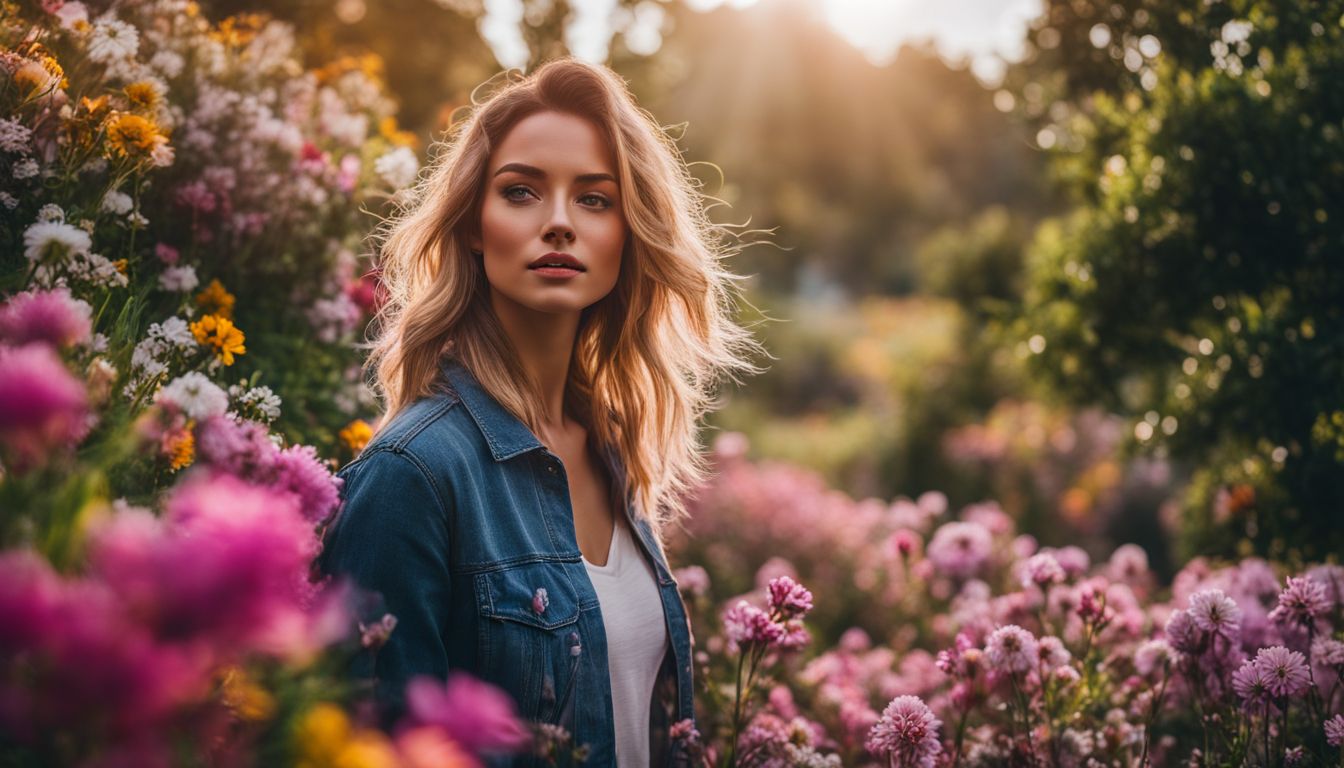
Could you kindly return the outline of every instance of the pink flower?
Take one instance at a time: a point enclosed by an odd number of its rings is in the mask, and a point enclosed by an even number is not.
[[[1013,673],[1027,672],[1035,667],[1038,656],[1038,642],[1031,633],[1016,625],[1008,625],[997,628],[986,641],[985,654],[991,667],[1003,671]]]
[[[1198,654],[1204,650],[1206,636],[1196,623],[1190,613],[1185,610],[1177,610],[1170,615],[1165,626],[1165,633],[1171,645],[1175,650],[1189,654]]]
[[[543,614],[549,605],[549,599],[547,591],[544,587],[537,587],[532,598],[532,610],[539,615]]]
[[[992,542],[990,532],[981,524],[966,522],[950,522],[937,529],[927,547],[927,557],[939,572],[955,578],[973,577],[982,567],[989,555]]]
[[[177,249],[167,244],[161,242],[156,244],[155,249],[155,255],[164,265],[171,266],[178,264],[180,255]]]
[[[770,609],[785,618],[799,618],[807,614],[813,608],[813,597],[811,592],[788,576],[781,576],[770,580],[767,589]]]
[[[19,346],[32,342],[41,342],[59,348],[86,341],[91,333],[91,307],[86,302],[72,297],[68,289],[62,286],[49,291],[26,291],[13,296],[0,310],[0,338],[12,345]]]
[[[1071,654],[1058,637],[1048,636],[1040,638],[1038,645],[1038,653],[1040,661],[1047,670],[1053,669],[1067,665],[1071,660]]]
[[[1044,588],[1051,584],[1059,583],[1065,580],[1065,571],[1053,555],[1046,553],[1042,553],[1033,556],[1026,561],[1021,570],[1020,582],[1024,588],[1034,585]]]
[[[1295,696],[1307,688],[1310,682],[1310,674],[1302,654],[1280,646],[1260,649],[1257,654],[1254,663],[1265,679],[1271,694],[1277,697]]]
[[[1304,626],[1313,625],[1316,620],[1328,614],[1332,607],[1324,585],[1307,577],[1289,577],[1283,591],[1279,594],[1277,606],[1269,613],[1269,618],[1277,623]]]
[[[1134,662],[1136,670],[1140,675],[1147,676],[1165,668],[1168,664],[1174,661],[1173,649],[1167,641],[1160,639],[1153,639],[1145,642],[1136,649],[1134,656]]]
[[[703,567],[696,565],[691,565],[676,570],[673,575],[681,591],[694,596],[701,596],[708,592],[710,585],[710,577]]]
[[[739,600],[737,604],[725,611],[722,618],[726,637],[735,649],[753,645],[761,645],[767,647],[775,647],[784,639],[786,631],[779,623],[772,621],[765,611],[743,600]]]
[[[1220,635],[1232,641],[1240,640],[1240,624],[1242,613],[1237,603],[1218,589],[1208,589],[1196,593],[1189,598],[1189,614],[1196,625],[1201,629],[1212,634]]]
[[[207,464],[229,474],[241,477],[269,477],[273,473],[279,452],[268,436],[266,427],[261,424],[224,415],[210,417],[199,423],[195,429],[196,449],[199,463]]]
[[[334,475],[320,460],[314,447],[305,445],[295,445],[277,453],[273,464],[276,475],[273,487],[289,491],[298,497],[302,513],[309,521],[320,522],[325,521],[340,503],[339,490],[343,481]]]
[[[1337,747],[1344,746],[1344,715],[1337,714],[1325,722],[1324,726],[1324,730],[1327,742],[1330,746]]]
[[[1261,706],[1267,703],[1271,694],[1270,680],[1261,666],[1254,661],[1248,660],[1232,675],[1232,686],[1239,697],[1248,705]]]
[[[413,679],[406,685],[407,719],[415,724],[435,726],[443,729],[455,741],[472,753],[516,751],[529,742],[528,733],[517,719],[512,698],[502,690],[467,673],[455,670],[449,673],[446,684],[422,675]]]
[[[85,389],[67,370],[55,352],[48,346],[35,343],[16,348],[0,347],[0,443],[9,455],[9,463],[17,473],[43,461],[52,452],[70,450],[87,434],[90,425]]]
[[[919,697],[904,695],[895,698],[889,703],[870,732],[865,747],[874,755],[889,762],[895,768],[933,768],[942,748],[938,733],[941,723]]]

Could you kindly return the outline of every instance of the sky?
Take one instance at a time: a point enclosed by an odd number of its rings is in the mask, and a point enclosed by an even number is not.
[[[1041,0],[815,0],[831,27],[879,66],[891,60],[904,42],[930,38],[943,56],[951,60],[968,59],[975,74],[987,83],[995,83],[1002,74],[1002,60],[1020,57],[1027,24],[1042,11]],[[612,35],[618,30],[625,30],[627,44],[637,53],[653,54],[661,43],[659,31],[665,14],[659,3],[648,0],[630,9],[618,8],[615,0],[570,0],[576,16],[566,33],[567,43],[574,55],[594,61],[605,61]],[[485,0],[486,14],[480,29],[503,66],[524,66],[528,55],[519,27],[523,19],[523,0]],[[695,10],[707,11],[722,5],[745,7],[774,0],[683,0]]]

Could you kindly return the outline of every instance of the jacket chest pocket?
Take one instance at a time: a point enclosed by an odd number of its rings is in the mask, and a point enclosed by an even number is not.
[[[561,563],[539,562],[514,565],[476,575],[477,605],[479,614],[478,657],[482,678],[505,688],[516,700],[521,718],[536,722],[572,725],[560,721],[562,714],[572,713],[571,696],[583,647],[579,630],[579,608],[577,591]]]

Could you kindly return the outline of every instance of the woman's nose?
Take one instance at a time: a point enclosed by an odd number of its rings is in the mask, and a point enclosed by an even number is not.
[[[558,195],[551,209],[551,215],[543,235],[543,240],[552,243],[570,242],[574,241],[576,234],[569,219],[564,195]]]

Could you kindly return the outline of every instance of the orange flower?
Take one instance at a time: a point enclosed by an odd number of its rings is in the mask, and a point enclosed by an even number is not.
[[[167,143],[167,138],[160,133],[157,125],[152,121],[137,115],[126,113],[114,113],[105,124],[108,148],[110,154],[117,157],[140,158],[149,158],[156,148]]]
[[[123,92],[134,107],[146,112],[151,112],[158,106],[160,99],[157,89],[150,83],[145,80],[125,85]]]
[[[365,420],[357,419],[339,431],[338,436],[347,447],[354,453],[362,451],[372,437],[372,428]]]
[[[206,315],[199,321],[191,323],[189,327],[198,343],[210,348],[216,356],[226,365],[233,365],[234,356],[244,354],[246,350],[244,345],[245,337],[242,331],[234,326],[231,320],[218,315]]]
[[[190,465],[194,460],[194,436],[190,428],[190,421],[187,427],[179,432],[168,437],[168,450],[170,457],[170,467],[174,472]]]
[[[206,314],[213,314],[232,320],[235,297],[227,291],[218,279],[212,279],[205,289],[198,293],[195,298],[197,304]]]

